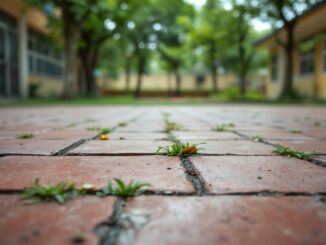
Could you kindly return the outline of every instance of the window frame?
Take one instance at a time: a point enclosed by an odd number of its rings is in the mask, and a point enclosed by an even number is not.
[[[59,56],[52,47],[51,49],[50,43],[46,39],[46,37],[30,28],[28,30],[28,48],[29,70],[30,74],[44,76],[53,78],[58,79],[63,79],[63,57],[62,52]]]

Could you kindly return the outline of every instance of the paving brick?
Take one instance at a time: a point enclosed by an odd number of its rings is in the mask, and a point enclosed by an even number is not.
[[[98,238],[93,230],[95,226],[107,220],[112,213],[115,197],[102,198],[92,197],[84,197],[75,199],[68,202],[63,206],[53,203],[41,203],[33,205],[26,205],[19,197],[10,195],[0,195],[0,213],[1,217],[0,222],[0,244],[23,244],[40,245],[47,244],[51,245],[64,244],[74,244],[73,239],[78,234],[82,233],[84,237],[82,244],[98,244]]]
[[[0,154],[31,154],[50,155],[55,153],[71,145],[77,141],[76,139],[60,140],[40,140],[32,138],[33,139],[14,139],[0,140]]]
[[[309,141],[304,140],[286,141],[282,141],[272,140],[268,142],[275,144],[279,144],[283,146],[289,147],[297,150],[306,151],[315,151],[321,154],[326,154],[326,141],[318,140],[307,140]]]
[[[169,145],[172,143],[168,141],[156,140],[158,141],[150,140],[109,140],[107,141],[93,140],[83,144],[69,152],[69,154],[154,154],[157,150],[158,146],[165,145]]]
[[[167,138],[167,135],[164,133],[160,133],[154,132],[150,133],[146,132],[141,133],[141,132],[134,133],[128,132],[114,132],[110,134],[109,135],[111,140],[163,140]]]
[[[192,186],[185,176],[183,167],[180,166],[180,161],[178,157],[155,156],[134,156],[126,157],[120,156],[100,157],[90,156],[74,157],[76,156],[62,157],[33,157],[9,156],[0,158],[0,170],[1,174],[0,183],[0,189],[22,189],[31,186],[33,182],[36,178],[40,177],[43,184],[52,183],[57,183],[61,181],[67,181],[76,182],[77,184],[90,183],[100,188],[106,185],[108,181],[116,177],[128,182],[132,180],[137,180],[147,182],[151,184],[150,190],[161,191],[166,190],[170,191],[189,192],[194,191]]]
[[[216,193],[243,192],[273,191],[282,192],[324,192],[326,189],[326,168],[321,167],[311,163],[293,158],[289,158],[278,156],[202,156],[200,157],[192,157],[191,160],[203,177],[209,192]]]
[[[127,203],[125,214],[126,223],[133,223],[123,227],[136,227],[135,230],[127,229],[120,235],[119,244],[156,244],[159,240],[159,244],[188,245],[204,244],[208,245],[223,244],[260,244],[264,243],[271,244],[324,244],[326,237],[325,231],[326,221],[326,206],[310,197],[273,197],[239,196],[195,197],[150,197],[138,197]]]
[[[258,143],[247,140],[230,140],[226,141],[206,141],[205,144],[199,146],[203,149],[199,152],[201,153],[212,154],[221,154],[226,155],[224,154],[245,155],[274,155],[276,154],[272,153],[273,149],[273,147],[262,143]],[[196,143],[200,143],[204,141],[202,141],[196,140],[198,141],[188,140],[190,141],[184,141],[182,142]]]
[[[264,139],[269,139],[288,140],[312,140],[315,138],[313,137],[306,136],[302,134],[296,134],[284,131],[285,130],[274,130],[272,131],[241,131],[241,133],[251,138],[251,137],[258,136]]]
[[[243,138],[233,133],[229,132],[211,132],[207,131],[199,132],[198,131],[194,132],[180,131],[176,131],[178,132],[173,132],[173,136],[174,134],[178,139],[182,141],[191,140],[226,140],[243,139]]]
[[[98,133],[95,131],[89,131],[83,130],[85,131],[79,130],[53,130],[55,131],[50,131],[41,133],[36,136],[36,139],[49,140],[57,140],[68,139],[66,140],[72,139],[76,140],[87,139],[91,138],[97,135]]]
[[[324,127],[322,127],[318,128],[320,127],[316,128],[303,129],[303,134],[308,136],[317,138],[321,139],[326,140],[326,128]]]

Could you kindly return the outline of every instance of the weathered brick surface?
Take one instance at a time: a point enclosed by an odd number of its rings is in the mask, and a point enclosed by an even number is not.
[[[322,154],[326,154],[326,141],[318,140],[309,140],[311,141],[303,140],[287,141],[283,141],[271,140],[273,141],[268,141],[274,144],[279,144],[283,146],[289,147],[297,150],[306,151],[315,151],[318,153]]]
[[[167,136],[165,133],[151,132],[153,133],[143,132],[144,133],[140,132],[135,133],[129,132],[122,132],[119,131],[109,134],[109,138],[112,140],[163,140],[167,138]]]
[[[159,145],[168,145],[172,143],[168,141],[156,140],[111,140],[105,141],[97,140],[88,141],[88,142],[70,151],[69,150],[69,154],[155,154],[156,151]]]
[[[301,133],[292,133],[282,130],[272,130],[270,131],[241,131],[241,133],[251,138],[251,137],[258,136],[264,139],[268,139],[287,140],[311,140],[315,139],[314,137],[310,136],[304,135]]]
[[[95,226],[107,220],[110,216],[113,210],[113,206],[115,201],[115,197],[110,197],[101,199],[94,197],[84,197],[68,201],[65,205],[61,205],[54,203],[41,203],[34,205],[26,205],[22,199],[18,196],[8,195],[0,195],[0,244],[21,244],[40,245],[49,244],[53,245],[62,244],[77,244],[72,240],[79,234],[83,234],[83,240],[82,244],[98,244],[98,238],[93,230]]]
[[[173,133],[177,138],[183,141],[192,140],[230,140],[243,139],[243,138],[237,135],[230,132],[222,132],[202,131],[198,131],[192,132],[186,131],[180,132],[182,131],[178,131]]]
[[[221,106],[178,106],[174,107],[158,106],[152,107],[106,106],[21,108],[2,108],[0,115],[0,155],[10,154],[14,156],[0,156],[0,244],[72,244],[72,238],[79,232],[85,233],[85,241],[81,244],[99,244],[99,235],[92,231],[101,222],[101,235],[106,234],[104,244],[113,244],[117,234],[119,244],[215,244],[323,244],[325,240],[326,214],[325,206],[326,174],[326,111],[323,107],[232,105]],[[91,194],[73,200],[61,206],[54,203],[43,203],[31,206],[25,205],[14,190],[22,190],[30,186],[38,176],[42,184],[57,183],[61,181],[72,181],[78,184],[89,183],[101,188],[116,176],[125,181],[138,180],[150,183],[152,191],[135,198],[126,199],[125,208],[117,206],[112,218],[115,196],[102,199]],[[196,143],[207,142],[201,146],[205,155],[190,157],[191,162],[175,157],[154,155],[158,146],[167,146],[172,144],[164,130],[165,124],[164,117],[183,126],[182,130],[170,132],[183,142]],[[312,162],[275,155],[273,145],[246,139],[257,135],[272,143],[276,143],[306,151],[315,150],[325,155],[320,155]],[[108,141],[89,140],[98,134],[97,128],[112,128]],[[218,124],[235,124],[225,132],[214,132],[210,129]],[[17,134],[32,133],[36,136],[31,139],[16,139]],[[288,133],[290,128],[303,130],[301,134]],[[52,156],[59,151],[64,156]],[[124,121],[126,126],[118,125]],[[28,156],[38,154],[45,156]]]
[[[51,155],[69,146],[78,141],[78,140],[74,139],[50,140],[40,140],[32,138],[33,139],[14,139],[0,140],[0,154],[30,154]]]
[[[239,155],[275,155],[272,152],[274,148],[272,146],[260,143],[253,142],[248,140],[242,140],[226,141],[228,140],[222,141],[213,141],[212,140],[204,142],[205,144],[200,145],[201,150],[200,153],[226,155],[226,154]],[[199,140],[196,141],[192,140],[187,141],[187,140],[182,141],[185,142],[195,143],[199,143],[203,142]]]
[[[43,184],[56,183],[63,181],[75,182],[78,184],[89,183],[94,185],[99,188],[104,187],[108,182],[114,178],[120,178],[126,182],[133,180],[143,181],[151,184],[150,190],[161,191],[169,191],[190,192],[194,191],[193,187],[185,178],[184,170],[180,165],[180,161],[178,157],[153,156],[129,156],[101,157],[90,156],[76,157],[43,157],[9,156],[0,158],[0,170],[1,174],[0,183],[0,189],[22,189],[31,186],[36,178],[40,178]]]
[[[288,158],[280,156],[203,156],[190,158],[201,174],[205,181],[207,189],[212,193],[249,192],[267,191],[272,192],[324,192],[326,189],[326,168],[321,167],[311,163],[293,158]]]
[[[125,219],[134,223],[128,227],[138,227],[134,230],[125,231],[129,236],[122,234],[120,244],[126,244],[126,239],[131,244],[156,244],[159,240],[159,244],[190,245],[204,244],[208,245],[223,244],[260,244],[264,243],[271,244],[323,244],[326,238],[325,232],[326,220],[326,206],[310,197],[260,197],[230,196],[219,196],[215,197],[138,197],[127,203]]]

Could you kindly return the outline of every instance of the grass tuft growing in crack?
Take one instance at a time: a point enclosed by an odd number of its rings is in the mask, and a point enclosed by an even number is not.
[[[110,180],[107,185],[98,192],[96,194],[97,196],[102,197],[113,195],[126,198],[127,197],[136,196],[142,194],[147,189],[143,188],[151,185],[150,184],[141,182],[132,181],[127,184],[122,181],[122,180],[118,178],[114,178],[115,183],[115,187]]]
[[[168,133],[172,131],[179,131],[183,129],[183,126],[180,124],[178,124],[174,122],[166,120],[164,130],[167,134]]]
[[[24,133],[26,134],[21,134],[17,135],[17,138],[20,139],[30,139],[34,137],[34,134],[30,133]]]
[[[192,155],[196,155],[201,148],[197,147],[201,144],[205,144],[206,143],[192,144],[188,143],[184,144],[180,143],[175,143],[170,146],[159,146],[156,152],[156,154],[161,154],[169,156],[181,156],[183,157]]]
[[[263,140],[260,136],[256,135],[252,137],[251,140],[255,142],[263,142]]]
[[[302,132],[300,129],[292,128],[288,130],[290,133],[295,134],[301,134]]]
[[[212,128],[211,130],[213,131],[222,132],[226,131],[230,128],[236,127],[235,126],[235,124],[233,123],[230,123],[226,124],[219,124]]]
[[[126,122],[119,122],[118,125],[120,127],[125,127],[129,124]]]
[[[41,185],[38,177],[31,187],[27,189],[22,193],[23,199],[25,199],[27,204],[34,204],[38,203],[42,201],[54,201],[60,204],[64,204],[67,200],[85,193],[86,189],[83,188],[77,189],[75,183],[61,182],[55,185]]]
[[[112,129],[111,128],[107,128],[93,127],[88,127],[87,130],[90,131],[98,131],[99,134],[107,134],[112,132]]]
[[[288,147],[280,146],[282,145],[277,145],[275,150],[273,150],[273,153],[277,153],[277,154],[289,157],[295,157],[301,159],[307,160],[309,161],[319,155],[314,151],[312,152],[307,152],[296,150]]]

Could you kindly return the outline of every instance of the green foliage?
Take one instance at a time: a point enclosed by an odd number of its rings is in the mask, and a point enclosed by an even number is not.
[[[169,156],[185,156],[196,155],[201,148],[198,147],[198,145],[203,144],[205,143],[193,144],[188,143],[184,144],[180,143],[175,143],[170,146],[163,146],[165,147],[159,146],[156,152],[156,154],[161,154]]]
[[[17,135],[17,138],[20,139],[30,139],[34,137],[34,134],[30,133],[24,133],[26,134],[21,134]]]
[[[145,191],[144,187],[149,186],[151,185],[147,183],[137,182],[132,181],[128,184],[124,183],[121,179],[117,178],[114,179],[116,185],[114,186],[110,180],[106,186],[100,190],[102,191],[96,192],[97,196],[103,197],[107,196],[112,195],[118,196],[126,198],[127,197],[136,196],[141,194]]]
[[[74,183],[61,182],[55,185],[46,185],[44,186],[39,183],[39,179],[37,178],[33,184],[31,188],[26,189],[22,194],[23,198],[27,200],[26,202],[29,204],[34,204],[43,201],[54,201],[60,204],[64,204],[67,200],[77,196],[81,194],[82,192],[81,190],[77,189]]]
[[[300,159],[309,160],[309,161],[316,157],[318,155],[315,151],[311,152],[305,152],[297,150],[291,149],[293,148],[286,147],[279,145],[278,145],[274,151],[273,149],[273,153],[277,153],[277,154],[289,157],[295,157]]]

